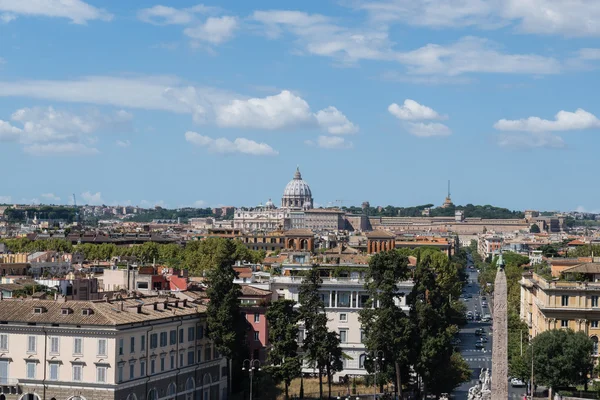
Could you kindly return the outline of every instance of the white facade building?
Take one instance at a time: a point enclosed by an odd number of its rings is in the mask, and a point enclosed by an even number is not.
[[[117,400],[197,399],[216,400],[224,398],[227,387],[227,371],[225,359],[219,356],[205,336],[205,308],[182,300],[151,298],[122,300],[111,302],[31,300],[0,300],[0,382],[1,398],[8,400]]]
[[[355,265],[343,265],[354,268],[364,268],[365,272],[351,272],[349,277],[322,277],[323,282],[320,291],[328,319],[328,329],[339,334],[342,351],[352,359],[343,359],[344,367],[342,371],[336,373],[334,379],[338,379],[347,375],[369,375],[364,365],[367,354],[365,346],[362,342],[362,329],[358,318],[360,310],[364,308],[369,296],[364,287],[365,282],[364,275],[368,267],[361,264]],[[299,302],[299,290],[303,277],[299,276],[285,276],[285,271],[299,271],[312,269],[312,265],[306,264],[287,264],[282,264],[282,276],[272,276],[269,290],[273,292],[273,299],[287,299]],[[406,302],[406,297],[413,287],[412,281],[398,283],[399,290],[406,295],[400,297],[397,303],[408,314],[409,308]],[[315,370],[306,365],[302,368],[304,373],[314,373]],[[302,342],[304,335],[303,327],[300,327],[299,341]],[[327,268],[327,264],[320,267]],[[332,268],[338,267],[332,264]]]

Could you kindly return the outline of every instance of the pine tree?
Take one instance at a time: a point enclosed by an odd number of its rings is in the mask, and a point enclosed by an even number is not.
[[[270,365],[267,369],[276,381],[281,382],[283,381],[285,385],[285,400],[289,398],[288,388],[292,380],[301,374],[301,362],[298,352],[298,328],[299,312],[294,309],[295,302],[291,300],[279,300],[270,304],[266,316],[269,326],[269,341],[271,344],[268,360]]]

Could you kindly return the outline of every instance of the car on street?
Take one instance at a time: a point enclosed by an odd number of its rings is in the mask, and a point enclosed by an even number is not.
[[[492,318],[490,314],[484,314],[481,320],[483,322],[488,322],[492,320]]]
[[[482,343],[486,343],[488,342],[488,338],[485,336],[481,336],[483,337],[480,337],[479,341]]]
[[[485,330],[482,328],[477,328],[475,331],[475,335],[480,336],[485,334]]]
[[[486,301],[484,300],[486,300],[486,296],[482,296],[481,299],[482,300]]]
[[[524,382],[517,378],[512,378],[510,382],[512,387],[525,387],[526,385]]]
[[[476,321],[480,321],[481,320],[481,316],[480,313],[476,313],[474,317],[474,318]]]
[[[469,299],[471,299],[473,297],[472,294],[470,294],[470,293],[465,296]]]
[[[478,342],[475,344],[475,348],[478,349],[483,349],[485,348],[485,344],[480,342]]]

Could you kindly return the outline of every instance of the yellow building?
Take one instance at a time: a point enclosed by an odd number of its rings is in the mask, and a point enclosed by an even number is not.
[[[18,253],[14,254],[0,254],[0,263],[12,264],[13,263],[27,263],[28,261],[28,253]]]
[[[565,329],[569,328],[575,331],[584,331],[594,342],[594,356],[598,357],[598,339],[600,335],[600,263],[584,263],[565,269],[559,278],[547,279],[535,273],[524,274],[520,282],[521,290],[520,318],[529,325],[529,332],[533,337],[547,330],[554,329]],[[569,278],[582,279],[578,281]]]

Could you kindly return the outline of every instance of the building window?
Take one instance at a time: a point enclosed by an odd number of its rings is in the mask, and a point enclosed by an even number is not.
[[[130,380],[134,378],[134,367],[135,367],[134,363],[130,363],[129,366],[129,378]]]
[[[150,337],[150,349],[156,349],[158,346],[158,338],[157,334],[151,334]]]
[[[202,350],[199,348],[197,351],[197,357],[196,361],[197,363],[201,363],[202,355]]]
[[[568,306],[569,295],[568,297],[568,295],[565,295],[561,296],[561,305],[564,306]]]
[[[163,356],[161,356],[160,361],[160,368],[161,372],[164,372],[165,368],[165,357]]]
[[[193,327],[189,327],[188,330],[188,341],[192,341],[194,340],[195,332],[195,328]]]
[[[259,323],[260,321],[260,315],[259,313],[255,313],[254,316],[254,323]]]
[[[591,306],[594,307],[598,307],[598,296],[592,296],[591,299]]]
[[[170,345],[174,345],[177,344],[177,331],[175,330],[171,330],[169,333],[169,335]]]
[[[593,345],[593,355],[598,355],[598,337],[595,336],[591,337],[591,338]]]
[[[119,339],[119,344],[118,355],[123,355],[124,353],[124,339],[122,338]]]
[[[37,338],[36,336],[28,336],[28,343],[27,352],[30,353],[34,353],[36,352]]]
[[[340,315],[339,313],[339,318],[340,322],[347,322],[347,314],[345,313],[341,313]]]
[[[140,363],[140,376],[142,377],[146,375],[146,362],[143,360],[141,360]]]
[[[254,341],[256,342],[260,341],[259,333],[260,332],[256,331],[254,333]]]
[[[160,347],[166,347],[168,342],[168,339],[167,332],[161,332],[160,335]]]
[[[188,351],[188,365],[193,365],[194,363],[194,351]]]
[[[347,343],[347,332],[349,332],[345,329],[340,329],[339,332],[340,343]]]
[[[59,337],[51,337],[50,340],[50,353],[53,354],[59,354]]]
[[[98,339],[98,353],[96,353],[100,356],[106,356],[107,354],[107,340],[105,339]]]
[[[106,381],[106,371],[107,373],[106,367],[102,366],[98,366],[97,368],[96,375],[96,382],[99,383],[105,383]],[[121,370],[122,372],[122,367]]]
[[[36,369],[37,363],[35,362],[26,362],[26,369],[27,379],[35,379],[36,377]]]
[[[598,328],[599,325],[598,320],[594,320],[596,321],[591,321],[591,327],[594,328]]]
[[[135,351],[135,337],[130,337],[130,353],[134,353]]]
[[[124,375],[123,367],[122,365],[118,365],[117,370],[118,374],[117,376],[117,380],[118,382],[122,382],[123,380],[123,373]]]
[[[361,330],[360,333],[360,339],[361,343],[364,343],[365,339],[365,334],[363,330]]]
[[[152,359],[151,361],[150,370],[150,374],[154,374],[155,372],[155,359]]]
[[[359,357],[359,367],[360,369],[364,369],[365,368],[366,354],[361,354]]]
[[[206,362],[211,360],[211,352],[212,354],[211,347],[206,345],[204,353],[205,355],[204,359],[205,361]]]
[[[144,335],[140,337],[141,341],[140,345],[141,349],[141,351],[145,351],[146,347],[146,336]]]
[[[72,375],[73,381],[78,382],[82,381],[82,365],[73,365],[72,370]]]
[[[174,354],[171,354],[170,357],[170,368],[171,370],[175,368],[175,358]]]
[[[203,337],[203,327],[204,326],[200,325],[198,326],[197,327],[197,335],[196,335],[198,340],[202,339]]]
[[[184,341],[184,329],[180,329],[179,332],[179,343],[183,343]]]
[[[183,367],[184,365],[184,355],[185,354],[181,353],[179,355],[179,363],[180,367]]]
[[[561,320],[561,327],[564,328],[568,328],[568,320]]]
[[[8,335],[6,334],[0,334],[0,350],[4,351],[8,351]]]
[[[49,379],[55,381],[59,379],[59,364],[57,363],[50,363],[49,366]]]
[[[82,349],[83,348],[82,343],[83,339],[81,338],[74,338],[73,353],[76,355],[81,355],[83,354]]]

